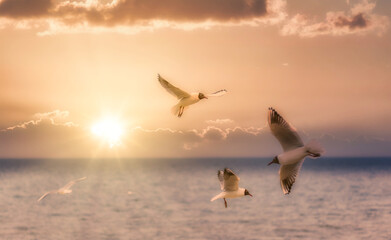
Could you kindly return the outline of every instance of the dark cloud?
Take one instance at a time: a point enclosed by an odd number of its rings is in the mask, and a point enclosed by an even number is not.
[[[276,24],[285,18],[285,0],[166,0],[162,1],[156,0],[59,0],[47,0],[0,0],[0,19],[2,24],[0,28],[11,27],[27,29],[39,29],[38,35],[50,35],[58,33],[73,33],[90,32],[94,33],[107,32],[116,32],[128,34],[132,34],[142,31],[149,31],[159,28],[169,28],[184,29],[207,28],[218,25],[257,25],[261,23]]]
[[[48,10],[51,8],[52,4],[51,0],[4,0],[0,2],[0,16],[15,18],[21,18],[40,17],[48,14]]]
[[[223,21],[230,20],[237,20],[263,16],[266,14],[266,0],[210,0],[168,0],[164,1],[148,0],[139,1],[135,0],[124,0],[119,2],[116,6],[108,10],[106,13],[113,22],[131,22],[135,20],[140,20],[161,19],[179,21],[202,21],[210,19]]]
[[[100,25],[104,26],[117,25],[131,25],[142,22],[153,20],[160,20],[186,22],[202,22],[207,20],[226,21],[236,21],[260,17],[264,16],[267,12],[267,0],[199,0],[195,1],[191,0],[167,0],[163,1],[153,0],[118,0],[107,4],[97,1],[93,2],[75,1],[61,1],[50,10],[50,17],[57,18],[69,24],[74,23],[86,22],[93,25]],[[52,5],[50,0],[3,0],[0,5],[0,11],[1,15],[13,18],[41,16],[48,13],[48,10]]]
[[[336,20],[334,24],[338,27],[349,27],[350,29],[361,28],[365,28],[368,24],[368,19],[364,17],[364,13],[360,13],[356,15],[351,17],[351,18],[344,16],[339,16]]]
[[[327,12],[325,20],[318,22],[318,16],[309,17],[299,13],[287,20],[286,0],[166,0],[162,1],[156,0],[15,0],[0,0],[0,18],[8,18],[1,24],[0,28],[13,27],[27,29],[39,29],[38,35],[50,35],[58,33],[78,33],[87,32],[91,33],[116,32],[127,34],[132,34],[142,31],[149,31],[159,28],[191,29],[204,28],[221,25],[227,26],[244,24],[255,26],[262,24],[282,24],[281,35],[298,35],[302,37],[313,37],[321,35],[332,35],[337,36],[351,34],[358,34],[362,35],[373,32],[380,35],[387,30],[389,23],[389,17],[372,13],[377,3],[370,0],[363,0],[354,4],[348,12],[337,11]],[[21,19],[25,20],[21,24],[17,22]]]

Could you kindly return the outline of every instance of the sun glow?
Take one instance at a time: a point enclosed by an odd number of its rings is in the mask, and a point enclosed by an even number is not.
[[[109,144],[110,148],[120,144],[121,136],[122,136],[124,131],[123,128],[122,124],[116,119],[112,118],[106,118],[96,123],[91,127],[91,131],[94,135],[98,137],[106,143]]]

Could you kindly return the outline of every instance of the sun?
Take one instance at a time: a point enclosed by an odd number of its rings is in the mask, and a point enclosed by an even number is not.
[[[103,119],[92,125],[91,130],[92,133],[110,146],[110,148],[111,148],[120,144],[121,140],[121,136],[123,135],[124,131],[122,124],[118,120],[118,119],[108,117]]]

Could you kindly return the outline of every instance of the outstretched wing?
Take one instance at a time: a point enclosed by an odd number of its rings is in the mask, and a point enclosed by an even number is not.
[[[289,194],[294,183],[297,177],[302,165],[304,161],[304,159],[302,159],[302,160],[294,164],[287,165],[283,165],[281,166],[279,171],[280,177],[280,181],[281,187],[284,193],[285,194]]]
[[[87,177],[84,177],[74,180],[76,182],[82,181],[86,179],[87,179]]]
[[[220,184],[221,191],[222,190],[224,190],[224,172],[222,170],[218,170],[217,174]]]
[[[171,84],[166,80],[163,78],[158,74],[158,79],[161,85],[171,94],[179,99],[181,99],[185,97],[190,97],[190,94],[178,88]]]
[[[239,182],[240,178],[231,170],[227,168],[225,168],[223,173],[224,185],[224,191],[234,191],[238,190],[239,186]]]
[[[86,179],[88,177],[83,177],[75,180],[73,180],[69,182],[64,186],[60,189],[69,189],[76,183],[80,181],[82,181]]]
[[[228,91],[225,89],[221,89],[223,90],[220,90],[216,92],[206,95],[208,97],[217,97],[225,95]]]
[[[48,195],[56,192],[54,191],[50,191],[48,192],[47,192],[40,197],[37,201],[38,202],[39,202],[43,199]]]
[[[279,115],[275,109],[269,107],[268,122],[271,130],[274,136],[275,136],[282,146],[282,147],[285,152],[303,146],[303,143],[295,128],[293,127]]]

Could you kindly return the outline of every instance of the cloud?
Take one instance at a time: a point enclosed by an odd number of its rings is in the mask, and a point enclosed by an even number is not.
[[[203,129],[177,130],[167,128],[147,129],[140,127],[134,127],[127,130],[118,146],[111,148],[98,139],[91,133],[89,128],[85,128],[67,121],[70,114],[66,111],[57,110],[52,112],[35,114],[35,119],[4,129],[0,133],[0,157],[5,158],[80,158],[121,157],[125,158],[132,157],[177,158],[194,157],[269,157],[274,156],[282,152],[281,146],[276,139],[270,132],[269,128],[245,127],[224,128],[213,126],[209,126]],[[328,134],[318,137],[314,134],[299,132],[305,142],[312,138],[317,138],[326,150],[326,156],[391,156],[390,140],[362,136],[351,139],[344,139]]]
[[[286,17],[286,0],[199,0],[195,1],[189,0],[169,0],[165,1],[149,0],[138,1],[134,0],[114,0],[110,2],[105,2],[94,0],[77,1],[73,0],[62,0],[55,3],[48,0],[31,1],[27,0],[2,0],[0,4],[0,17],[4,18],[0,24],[3,28],[10,25],[16,27],[19,21],[23,21],[24,28],[38,28],[40,35],[47,35],[59,33],[67,33],[90,32],[96,33],[107,32],[119,32],[130,34],[142,31],[151,31],[158,28],[176,28],[188,30],[199,28],[208,28],[218,25],[240,25],[244,24],[256,26],[260,24],[277,24]]]
[[[43,113],[37,113],[34,115],[35,119],[12,126],[2,130],[0,130],[1,131],[13,130],[17,128],[22,128],[24,129],[32,125],[37,125],[44,121],[48,121],[53,125],[74,126],[75,124],[71,122],[62,122],[60,121],[69,116],[69,112],[67,111],[53,110],[55,111]]]
[[[375,33],[379,35],[383,34],[387,30],[389,23],[388,17],[379,15],[372,13],[376,5],[375,3],[367,0],[363,0],[363,1],[353,6],[348,13],[342,12],[327,12],[325,21],[317,22],[308,18],[307,16],[301,14],[297,14],[284,24],[281,30],[282,35],[298,35],[302,37],[313,37],[321,35],[330,35],[337,36],[353,34],[360,34],[362,35],[370,33]]]
[[[155,19],[191,22],[203,21],[207,20],[226,21],[248,19],[260,17],[266,15],[267,11],[267,0],[200,0],[196,1],[188,0],[168,0],[164,1],[148,0],[139,1],[135,0],[115,0],[108,3],[104,3],[95,0],[77,1],[59,1],[57,5],[53,5],[50,0],[3,0],[0,4],[0,13],[4,16],[11,17],[38,17],[49,12],[51,17],[56,17],[61,18],[71,24],[74,22],[87,22],[93,25],[132,25],[137,22],[146,21]]]
[[[360,13],[356,15],[349,18],[345,16],[342,15],[337,18],[334,23],[335,26],[340,27],[347,27],[352,30],[356,29],[357,28],[363,28],[367,27],[369,23],[368,21],[369,20],[364,17],[363,13]]]
[[[141,127],[134,127],[127,130],[122,139],[120,145],[112,149],[107,146],[100,145],[102,142],[93,135],[88,128],[84,128],[66,120],[69,116],[69,112],[56,110],[51,112],[43,113],[37,113],[33,119],[0,131],[0,157],[13,158],[47,158],[108,157],[120,156],[123,157],[189,157],[212,156],[229,156],[235,150],[235,156],[243,155],[248,157],[249,144],[257,152],[259,152],[257,137],[261,135],[262,128],[244,128],[238,127],[225,129],[211,126],[198,130],[193,129],[189,130],[175,130],[166,128],[150,129],[145,129]],[[238,149],[242,146],[246,146],[244,149]],[[231,146],[231,143],[235,143],[235,147]]]
[[[67,118],[69,116],[69,112],[67,111],[55,110],[51,112],[41,113],[36,113],[34,116],[39,119],[41,120],[44,119],[50,119],[53,125],[55,120]]]
[[[69,115],[68,111],[55,110],[55,111],[44,113],[37,113],[33,119],[11,127],[9,127],[0,131],[0,157],[7,158],[46,158],[77,157],[83,148],[84,143],[80,142],[79,139],[80,134],[84,134],[79,126],[69,121],[65,121]]]
[[[320,22],[305,15],[299,13],[288,19],[288,14],[286,8],[287,4],[286,0],[170,0],[165,1],[149,0],[138,1],[134,0],[112,0],[111,2],[95,0],[60,0],[56,1],[46,0],[0,0],[0,29],[10,27],[18,29],[35,29],[40,36],[59,34],[92,33],[101,33],[114,32],[124,34],[134,34],[145,31],[153,31],[157,29],[168,28],[185,30],[202,29],[207,29],[217,26],[233,26],[246,25],[250,26],[271,25],[277,25],[282,35],[298,35],[302,37],[313,37],[321,35],[331,35],[336,36],[352,34],[363,34],[374,33],[381,35],[387,30],[389,23],[388,17],[379,15],[373,13],[376,4],[369,0],[364,0],[352,6],[348,13],[339,11],[327,12],[325,20]],[[348,1],[347,6],[351,6]]]
[[[52,5],[51,0],[32,0],[34,1],[28,0],[4,0],[0,2],[0,16],[3,16],[11,18],[20,18],[39,17],[47,15],[49,10]]]
[[[227,133],[223,130],[219,128],[210,126],[203,130],[203,131],[202,135],[201,135],[204,140],[216,141],[223,140],[227,137]]]
[[[208,124],[226,124],[233,123],[234,121],[230,119],[218,119],[214,120],[206,120],[205,122]]]

